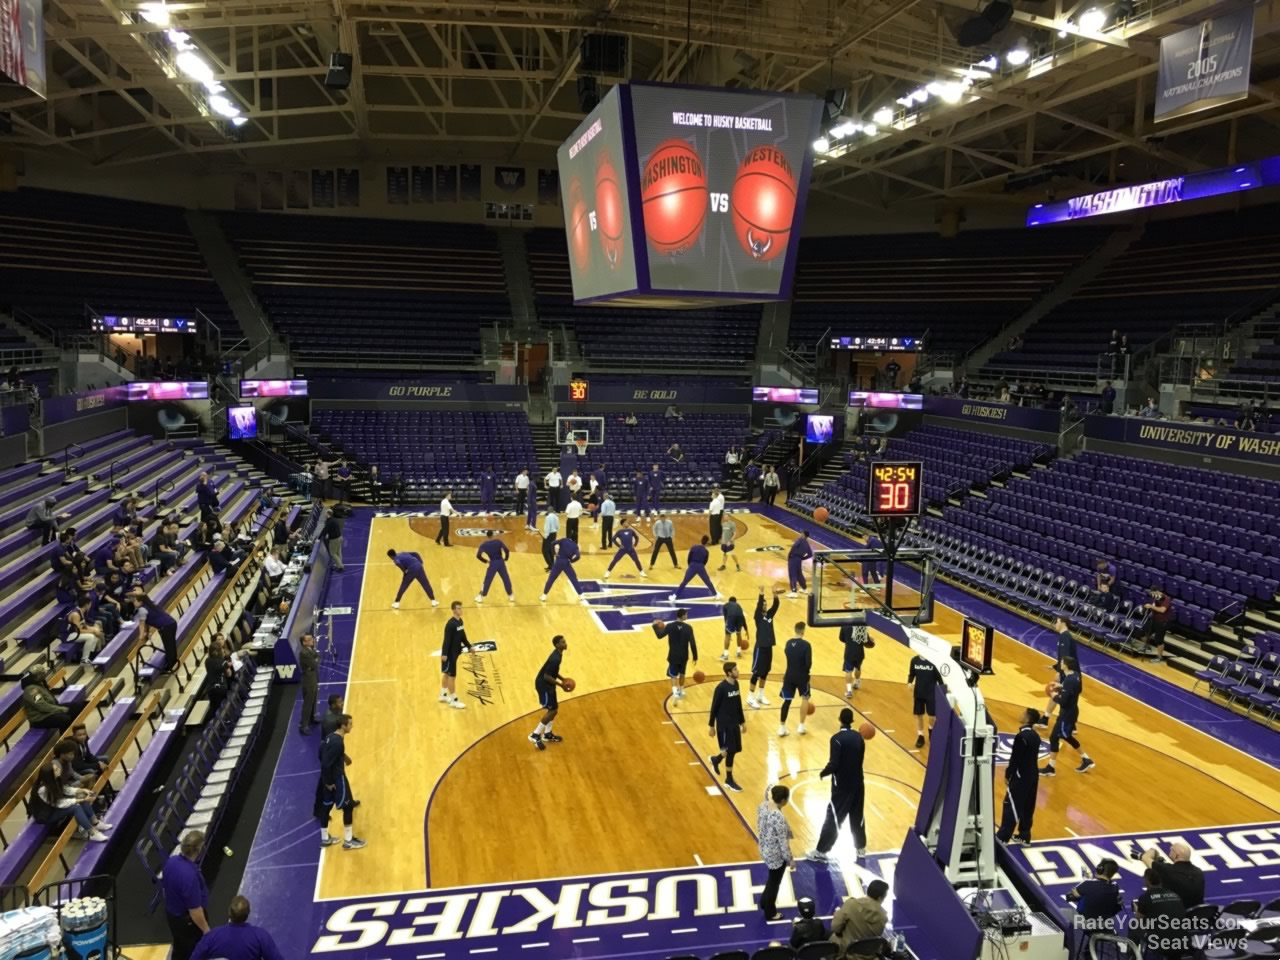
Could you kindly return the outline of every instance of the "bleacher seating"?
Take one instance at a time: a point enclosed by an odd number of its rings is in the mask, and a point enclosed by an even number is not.
[[[346,455],[366,466],[376,464],[385,479],[402,473],[411,497],[438,500],[445,490],[452,490],[456,501],[475,501],[479,497],[478,482],[480,474],[490,466],[499,476],[500,489],[507,489],[521,468],[536,472],[537,460],[525,412],[483,412],[355,410],[324,409],[313,412],[311,431],[341,446]]]
[[[1128,337],[1129,351],[1135,352],[1182,324],[1220,324],[1236,311],[1275,289],[1275,278],[1280,272],[1280,229],[1276,225],[1277,207],[1273,206],[1150,223],[1143,236],[1066,302],[1053,309],[1025,333],[1020,349],[996,355],[989,365],[994,368],[1010,368],[1095,370],[1098,355],[1107,351],[1113,329]]]
[[[1175,622],[1188,632],[1204,634],[1214,621],[1236,621],[1248,606],[1272,603],[1280,586],[1280,549],[1276,548],[1280,507],[1280,482],[1099,453],[1085,453],[1071,460],[1062,460],[1026,479],[1013,479],[1006,490],[989,490],[987,501],[968,501],[922,523],[921,540],[945,547],[944,560],[961,579],[1054,611],[1080,599],[1092,586],[1094,565],[1099,558],[1111,558],[1117,565],[1124,611],[1133,612],[1147,599],[1146,590],[1158,585],[1172,597]],[[1044,572],[1036,581],[1013,571],[1015,566]],[[1053,596],[1044,597],[1045,577],[1059,585]],[[1087,615],[1105,624],[1108,611],[1090,611]]]
[[[1277,384],[1277,392],[1280,392],[1280,343],[1262,344],[1250,357],[1239,359],[1227,372],[1225,379],[1241,380]]]
[[[653,367],[728,370],[743,369],[754,355],[760,320],[760,308],[754,305],[678,311],[600,306],[573,307],[567,248],[563,230],[535,230],[527,234],[527,250],[539,319],[544,326],[555,328],[563,324],[575,333],[583,355],[595,367],[647,365]]]
[[[188,229],[182,208],[70,193],[26,188],[0,196],[0,306],[18,307],[55,329],[71,333],[89,333],[85,304],[101,313],[193,317],[198,308],[217,325],[228,344],[240,338],[239,328],[218,287],[211,276]]]
[[[604,444],[588,446],[585,463],[579,460],[583,475],[601,465],[606,468],[610,492],[622,508],[634,495],[634,476],[637,471],[651,472],[653,463],[658,463],[663,476],[663,501],[700,499],[707,495],[711,487],[721,482],[725,454],[730,446],[740,447],[746,445],[750,431],[749,417],[736,414],[685,414],[683,420],[665,417],[663,413],[637,413],[637,426],[628,429],[620,415],[606,418]],[[684,456],[683,462],[673,462],[667,452],[673,442],[679,442]]]
[[[808,238],[801,240],[788,342],[796,349],[813,348],[828,329],[831,336],[922,336],[929,331],[928,351],[962,355],[1018,316],[1056,284],[1106,238],[1107,231],[1092,228],[1039,231],[971,231],[951,240],[932,234]]]
[[[901,437],[890,439],[885,454],[861,460],[855,452],[844,452],[845,474],[815,491],[806,491],[788,502],[792,508],[810,514],[818,506],[826,506],[834,524],[846,530],[853,530],[865,507],[870,461],[875,460],[919,460],[925,464],[925,498],[936,505],[967,495],[973,488],[984,488],[995,478],[1007,478],[1015,469],[1028,470],[1033,462],[1047,458],[1053,450],[1049,445],[954,428],[929,425],[918,428]]]
[[[288,337],[294,356],[304,362],[316,355],[327,355],[329,367],[346,359],[418,359],[426,361],[468,363],[476,360],[480,351],[480,328],[495,323],[509,327],[511,315],[502,260],[493,232],[482,226],[369,219],[236,213],[222,216],[223,229],[252,279],[255,292],[279,332]]]

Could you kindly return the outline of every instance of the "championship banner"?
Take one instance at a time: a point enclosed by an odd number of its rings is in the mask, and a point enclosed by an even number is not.
[[[360,207],[360,171],[356,168],[339,168],[336,173],[337,179],[337,206],[342,207]]]
[[[260,182],[260,206],[262,210],[270,210],[275,211],[284,209],[284,175],[282,171],[263,171]]]
[[[963,398],[926,396],[924,400],[925,415],[977,422],[988,423],[1028,430],[1058,434],[1062,417],[1059,411],[1032,407],[1026,407],[994,401],[974,401]]]
[[[234,190],[234,209],[242,211],[256,211],[259,207],[259,197],[257,173],[250,171],[243,171],[237,174]]]
[[[481,166],[477,164],[461,164],[459,174],[459,199],[464,202],[480,201],[481,197],[482,173]]]
[[[308,209],[310,205],[310,175],[308,170],[290,170],[287,175],[286,194],[286,201],[288,209]]]
[[[458,198],[457,194],[458,188],[458,168],[454,165],[440,165],[435,168],[436,172],[436,183],[435,192],[437,202],[456,202]]]
[[[404,166],[387,166],[386,171],[386,200],[389,205],[405,205],[409,203],[409,168]]]
[[[47,84],[44,39],[43,0],[0,0],[0,73],[41,97],[46,97]]]
[[[1168,120],[1248,97],[1254,29],[1254,11],[1250,5],[1164,37],[1161,41],[1158,84],[1154,113],[1154,121]]]
[[[542,205],[553,205],[557,203],[559,198],[559,182],[557,169],[538,168],[537,175],[537,204]]]
[[[335,204],[335,172],[331,169],[313,169],[311,173],[311,206],[315,208],[333,208]]]
[[[1085,434],[1088,438],[1175,450],[1207,456],[1216,456],[1280,466],[1280,435],[1246,432],[1205,424],[1126,417],[1091,415],[1086,418]]]
[[[434,170],[433,166],[413,165],[410,170],[410,190],[411,204],[433,203],[434,193]]]

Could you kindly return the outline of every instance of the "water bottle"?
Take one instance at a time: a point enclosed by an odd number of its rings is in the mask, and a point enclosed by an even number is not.
[[[896,933],[894,937],[893,946],[893,951],[895,955],[900,955],[904,954],[905,948],[905,937],[900,933]]]

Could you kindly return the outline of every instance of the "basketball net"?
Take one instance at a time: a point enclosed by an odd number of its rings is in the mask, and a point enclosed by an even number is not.
[[[577,449],[577,455],[581,458],[585,458],[588,445],[587,439],[575,438],[574,443]]]

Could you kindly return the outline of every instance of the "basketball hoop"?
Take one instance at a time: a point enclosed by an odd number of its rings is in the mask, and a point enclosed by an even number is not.
[[[588,440],[583,437],[575,437],[573,441],[577,451],[578,458],[585,458],[586,456],[588,445]]]

